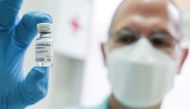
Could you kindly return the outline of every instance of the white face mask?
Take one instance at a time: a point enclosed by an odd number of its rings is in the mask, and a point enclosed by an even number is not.
[[[135,43],[131,45],[113,50],[111,53],[108,53],[107,62],[108,67],[109,77],[113,92],[113,94],[117,100],[125,106],[129,107],[140,108],[144,108],[153,106],[159,104],[162,100],[165,95],[169,92],[173,85],[173,81],[177,71],[177,64],[176,60],[170,57],[170,56],[163,52],[153,47],[149,41],[145,38],[141,38]]]

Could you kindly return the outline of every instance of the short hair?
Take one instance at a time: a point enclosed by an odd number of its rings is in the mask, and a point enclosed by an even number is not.
[[[113,24],[115,23],[116,15],[120,9],[120,8],[123,4],[125,1],[126,0],[123,0],[118,6],[116,9],[116,10],[113,15],[111,22],[111,24],[108,31],[109,39],[110,37],[112,32]],[[177,3],[172,0],[169,0],[169,2],[171,2],[177,9],[179,13],[181,13],[179,8],[177,4],[175,4]],[[179,14],[180,16],[180,23],[181,21],[182,17],[181,19],[181,14]]]

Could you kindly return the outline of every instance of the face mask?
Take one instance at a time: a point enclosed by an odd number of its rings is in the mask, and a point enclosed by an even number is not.
[[[109,75],[109,79],[112,87],[114,97],[122,104],[127,107],[143,108],[147,107],[151,107],[158,104],[162,101],[163,97],[167,94],[172,87],[173,85],[173,81],[176,74],[177,69],[176,66],[176,61],[168,55],[165,53],[153,47],[149,41],[145,38],[141,38],[135,43],[131,45],[113,50],[111,53],[108,53],[107,62]]]

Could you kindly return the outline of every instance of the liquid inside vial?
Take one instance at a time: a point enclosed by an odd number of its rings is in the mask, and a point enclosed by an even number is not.
[[[51,38],[50,33],[51,33],[48,26],[50,25],[46,24],[42,24],[40,25],[39,23],[38,28],[39,33],[40,31],[40,37],[36,39],[36,54],[35,59],[36,57],[35,61],[36,59],[36,66],[38,66],[49,67],[53,65],[53,42]]]

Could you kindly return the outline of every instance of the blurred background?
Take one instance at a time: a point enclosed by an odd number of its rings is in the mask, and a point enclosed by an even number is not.
[[[114,11],[121,0],[54,0],[25,0],[24,4],[21,11],[20,16],[21,18],[26,12],[35,11],[40,11],[49,13],[53,17],[54,21],[54,31],[52,35],[54,41],[55,55],[54,65],[51,70],[50,77],[50,83],[48,96],[40,102],[28,108],[29,109],[63,109],[67,107],[78,105],[93,106],[99,104],[110,95],[110,88],[109,84],[107,80],[107,73],[103,61],[100,48],[100,44],[106,41],[108,28]],[[175,85],[172,91],[168,95],[164,101],[163,109],[190,109],[190,66],[190,62],[189,57],[184,67],[181,74],[176,77]],[[182,11],[183,21],[184,39],[182,45],[189,48],[190,40],[190,2],[187,0],[175,0],[180,7]],[[35,49],[35,39],[29,48],[25,57],[24,71],[27,73],[35,64]]]

